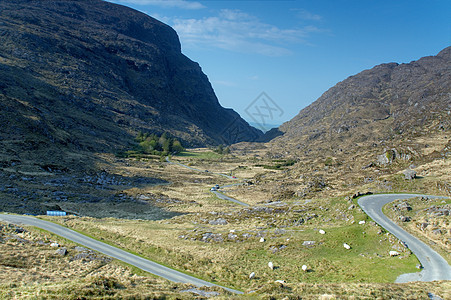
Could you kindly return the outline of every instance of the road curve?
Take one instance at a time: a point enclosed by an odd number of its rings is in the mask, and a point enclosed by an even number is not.
[[[239,294],[243,294],[243,292],[214,284],[177,271],[125,251],[115,247],[96,240],[76,232],[60,225],[28,216],[0,214],[0,220],[20,225],[22,224],[34,226],[46,230],[62,237],[111,257],[117,259],[141,269],[145,271],[174,282],[178,282],[192,284],[199,287],[202,286],[218,286],[233,293]]]
[[[214,193],[219,199],[230,201],[243,206],[251,206],[248,204],[240,201],[230,197],[219,191],[215,190],[210,192]],[[169,157],[166,157],[166,161],[171,164],[175,164],[188,169],[195,171],[202,172],[206,172],[199,169],[198,169],[176,162],[170,160]],[[209,172],[209,173],[225,177],[231,179],[237,179],[232,176],[226,175],[227,174]],[[238,184],[233,184],[222,186],[220,188],[224,188],[242,184],[243,183],[236,183]]]
[[[359,198],[358,203],[368,216],[402,241],[406,243],[409,248],[417,257],[421,263],[424,269],[420,272],[400,275],[396,280],[397,283],[402,283],[406,282],[419,281],[451,280],[451,268],[445,259],[427,245],[401,228],[385,216],[382,212],[382,207],[386,204],[399,199],[408,199],[414,197],[425,196],[431,198],[447,198],[435,196],[411,194],[379,194],[377,195],[370,195]]]

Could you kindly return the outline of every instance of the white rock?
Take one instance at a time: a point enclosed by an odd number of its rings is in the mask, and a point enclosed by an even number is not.
[[[389,255],[392,256],[396,256],[400,255],[400,253],[396,251],[389,251]]]
[[[306,272],[308,268],[307,265],[302,265],[302,269],[305,273]]]
[[[270,262],[269,261],[268,266],[272,271],[274,268],[274,266],[272,262]]]
[[[365,224],[365,221],[363,220],[361,221],[359,221],[360,226],[361,225]]]
[[[265,242],[265,240],[262,236],[259,241],[261,242]]]
[[[320,229],[319,232],[321,234],[325,234],[326,232],[324,230]]]
[[[49,245],[52,247],[59,247],[59,244],[55,242],[53,242]]]
[[[253,279],[255,276],[255,272],[252,272],[251,274],[250,272],[249,279]]]
[[[350,248],[351,250],[350,244],[349,246],[346,242],[345,244],[344,242],[343,247],[349,250]]]

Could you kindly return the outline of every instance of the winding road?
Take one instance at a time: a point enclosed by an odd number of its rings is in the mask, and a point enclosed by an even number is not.
[[[192,284],[199,287],[204,286],[218,286],[233,293],[239,294],[243,294],[243,292],[236,290],[211,283],[169,268],[141,257],[130,253],[118,248],[96,240],[57,224],[28,216],[5,214],[0,214],[0,220],[20,225],[28,225],[40,228],[53,233],[67,239],[96,251],[134,266],[145,271],[174,282],[178,282]]]
[[[358,203],[368,216],[407,245],[410,250],[415,254],[424,268],[421,272],[405,274],[400,275],[395,282],[400,283],[418,281],[451,280],[451,268],[445,259],[427,245],[401,228],[385,216],[382,212],[382,207],[386,204],[399,199],[407,199],[415,197],[424,196],[431,198],[447,198],[435,196],[411,194],[380,194],[376,195],[370,195],[359,198]]]
[[[221,192],[216,190],[214,190],[210,191],[215,194],[219,199],[230,201],[243,206],[249,206],[249,204],[245,203],[233,198],[228,196]],[[199,169],[198,169],[176,162],[170,160],[169,157],[166,157],[166,161],[171,164],[175,164],[188,169],[199,172],[206,172]],[[225,177],[231,179],[236,179],[235,177],[220,173],[208,172],[211,174],[213,174]],[[233,184],[222,186],[219,188],[224,188],[243,184],[241,183],[235,183],[237,184]]]

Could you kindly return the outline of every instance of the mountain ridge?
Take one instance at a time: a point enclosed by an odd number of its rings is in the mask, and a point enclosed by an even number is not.
[[[0,30],[3,42],[0,46],[0,110],[2,114],[0,137],[4,152],[17,153],[31,151],[29,158],[41,151],[52,149],[56,152],[61,151],[115,152],[126,148],[139,131],[161,133],[166,131],[183,141],[186,146],[196,146],[252,140],[262,135],[260,131],[250,126],[235,111],[221,107],[210,83],[197,62],[192,61],[181,53],[180,42],[176,33],[170,26],[133,9],[99,0],[91,1],[57,0],[46,1],[36,0],[6,1],[0,3]],[[234,128],[240,128],[239,134],[229,134]]]

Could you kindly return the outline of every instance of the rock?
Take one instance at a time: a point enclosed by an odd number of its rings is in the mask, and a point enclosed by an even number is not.
[[[420,229],[423,231],[427,228],[429,224],[425,222],[420,224]]]
[[[349,250],[350,248],[351,250],[351,246],[346,243],[344,243],[343,246],[344,248]]]
[[[190,288],[190,289],[180,291],[182,292],[186,292],[196,294],[202,297],[208,298],[211,297],[215,297],[220,295],[220,293],[215,291],[205,291],[194,288]]]
[[[418,269],[423,269],[423,266],[421,264],[417,264],[416,267]]]
[[[315,245],[316,241],[304,241],[302,245],[305,246],[311,246]]]
[[[228,234],[228,239],[233,240],[237,239],[239,237],[235,234],[231,233]]]
[[[396,251],[392,251],[394,250],[390,251],[389,250],[389,255],[393,257],[393,256],[397,256],[401,254],[400,253]]]
[[[274,266],[272,262],[268,262],[268,267],[272,270],[274,270]]]
[[[251,272],[253,273],[250,273],[249,278],[250,279],[256,278],[255,277],[255,272]]]
[[[432,232],[432,234],[437,235],[441,235],[442,234],[442,230],[437,228],[438,229],[433,229]]]
[[[405,211],[411,211],[412,209],[412,207],[407,202],[403,202],[396,207],[399,209]]]
[[[403,173],[406,180],[412,180],[416,178],[416,171],[410,169],[406,169]]]
[[[226,220],[223,218],[219,218],[215,220],[210,220],[209,223],[211,225],[226,225],[228,224],[227,220]]]
[[[302,265],[302,267],[301,267],[304,272],[306,272],[308,268],[307,265]]]
[[[321,234],[325,234],[326,232],[324,230],[320,229],[319,232]]]
[[[88,249],[83,247],[77,246],[75,246],[74,249],[75,251],[80,252],[88,251]]]
[[[67,253],[67,249],[65,248],[59,248],[61,249],[57,249],[55,252],[55,254],[62,256],[65,256]]]
[[[399,218],[401,222],[407,222],[411,221],[411,218],[407,216],[400,216]]]

